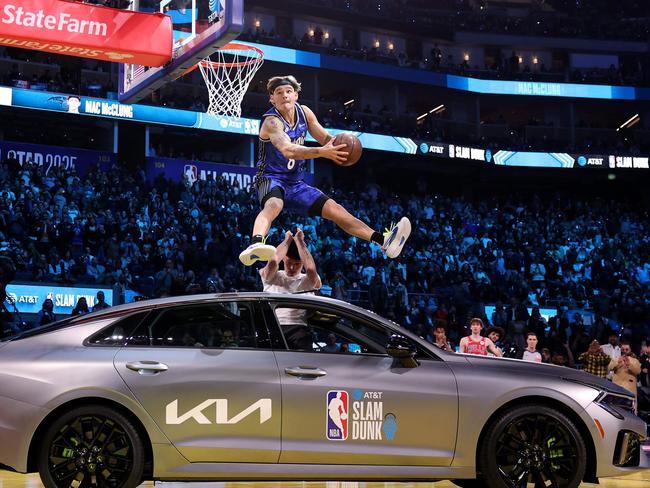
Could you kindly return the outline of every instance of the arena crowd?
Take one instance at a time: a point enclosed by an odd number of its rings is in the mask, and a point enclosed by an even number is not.
[[[285,231],[302,227],[324,283],[324,292],[370,308],[433,342],[435,327],[441,325],[454,345],[468,333],[469,318],[480,317],[487,326],[502,327],[501,341],[524,349],[527,332],[536,331],[540,349],[548,349],[547,360],[558,354],[568,361],[566,344],[576,360],[594,338],[605,344],[611,331],[622,331],[638,354],[650,324],[650,243],[647,210],[630,201],[579,198],[568,194],[522,197],[495,195],[470,200],[434,194],[422,180],[409,194],[395,195],[373,183],[343,191],[321,181],[321,188],[374,227],[387,226],[404,214],[413,222],[413,234],[399,260],[386,260],[379,247],[347,236],[329,222],[284,213],[271,231],[270,242],[278,242]],[[254,195],[223,180],[173,182],[158,178],[153,185],[147,184],[143,169],[115,167],[109,171],[93,170],[84,176],[59,168],[42,175],[42,168],[8,159],[0,168],[0,252],[13,258],[20,278],[33,281],[110,285],[119,292],[130,287],[150,297],[210,292],[257,290],[262,288],[256,270],[242,267],[236,257],[248,244],[250,230],[258,208]],[[593,318],[588,325],[575,309],[593,310]],[[557,310],[548,321],[539,314],[539,307]],[[485,313],[487,304],[495,305],[494,313]]]

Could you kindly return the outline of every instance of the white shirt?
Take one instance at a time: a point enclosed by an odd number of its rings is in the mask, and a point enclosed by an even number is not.
[[[620,346],[613,346],[609,343],[602,345],[602,351],[613,359],[617,359],[620,358],[621,354]]]
[[[540,363],[542,362],[542,358],[540,353],[536,351],[531,353],[528,349],[524,350],[524,351],[522,359],[525,361]]]
[[[285,270],[278,270],[271,281],[266,281],[260,270],[260,275],[262,279],[263,287],[263,292],[292,294],[297,292],[311,290],[313,286],[305,273],[299,273],[292,277],[288,276]],[[276,308],[275,312],[278,320],[281,325],[307,324],[304,319],[305,310],[286,308]]]

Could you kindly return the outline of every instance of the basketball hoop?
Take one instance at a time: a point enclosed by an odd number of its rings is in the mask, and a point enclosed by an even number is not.
[[[236,117],[241,117],[241,103],[249,85],[255,74],[264,62],[263,51],[255,47],[237,43],[229,43],[216,51],[212,57],[217,59],[206,58],[198,63],[199,68],[208,89],[209,99],[209,106],[206,112],[211,115],[222,115]]]

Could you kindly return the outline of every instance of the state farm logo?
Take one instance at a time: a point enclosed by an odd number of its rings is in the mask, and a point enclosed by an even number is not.
[[[110,52],[106,52],[106,56],[113,60],[118,61],[126,59],[129,59],[135,57],[131,54],[125,53]]]
[[[50,30],[101,37],[107,37],[108,31],[108,26],[106,23],[73,17],[70,13],[61,12],[57,12],[53,14],[46,14],[43,10],[33,11],[26,10],[21,6],[9,4],[4,6],[2,18],[0,20],[4,24]]]

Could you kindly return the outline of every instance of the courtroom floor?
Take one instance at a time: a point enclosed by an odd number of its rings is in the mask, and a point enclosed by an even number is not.
[[[195,482],[191,483],[171,482],[149,482],[142,484],[141,488],[150,488],[154,486],[162,488],[262,488],[451,488],[456,487],[451,482],[445,481],[423,483],[409,482],[402,483],[398,482],[361,482],[339,481],[329,481],[327,482]],[[645,488],[650,487],[650,469],[626,477],[622,477],[601,479],[600,485],[583,483],[580,487],[621,488]],[[38,474],[24,475],[6,471],[0,471],[0,488],[42,488]]]

